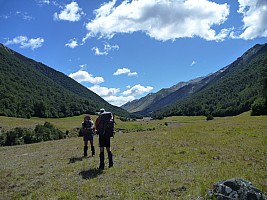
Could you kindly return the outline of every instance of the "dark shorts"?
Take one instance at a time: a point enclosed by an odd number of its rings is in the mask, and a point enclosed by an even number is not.
[[[108,136],[99,135],[99,147],[110,147],[110,137]]]
[[[93,135],[92,130],[85,130],[83,136],[83,141],[93,140]]]

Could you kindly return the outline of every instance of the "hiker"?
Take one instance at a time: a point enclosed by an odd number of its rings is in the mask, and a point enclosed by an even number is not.
[[[105,165],[104,160],[104,147],[106,147],[106,150],[108,154],[109,165],[109,169],[111,167],[113,167],[113,156],[111,151],[110,142],[110,137],[112,137],[114,133],[114,123],[113,114],[110,112],[106,112],[104,108],[100,109],[99,117],[96,120],[96,132],[99,136],[99,141],[100,153],[99,158],[100,156],[100,162],[99,169],[104,169]]]
[[[96,155],[95,154],[95,149],[93,143],[93,138],[95,127],[94,128],[94,123],[90,116],[89,115],[84,117],[84,120],[82,124],[83,137],[84,145],[84,157],[86,157],[89,155],[87,154],[88,148],[88,139],[90,142],[91,149],[92,153],[92,156]]]

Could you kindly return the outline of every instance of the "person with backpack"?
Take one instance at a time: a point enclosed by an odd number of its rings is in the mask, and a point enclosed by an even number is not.
[[[99,136],[99,141],[100,153],[99,158],[100,156],[100,162],[99,169],[104,169],[105,165],[104,160],[104,148],[106,148],[107,153],[108,153],[109,167],[113,167],[113,155],[111,151],[110,142],[110,137],[113,137],[114,133],[114,121],[113,114],[110,112],[106,112],[105,109],[100,109],[99,117],[96,120],[96,132]]]
[[[90,143],[92,155],[93,157],[95,154],[95,149],[93,143],[93,138],[94,132],[95,126],[94,128],[94,123],[90,116],[88,115],[89,116],[85,116],[82,125],[83,138],[84,144],[84,157],[86,157],[89,155],[87,154],[88,148],[88,141],[90,141]]]

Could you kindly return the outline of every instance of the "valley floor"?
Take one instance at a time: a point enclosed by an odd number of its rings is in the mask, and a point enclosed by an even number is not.
[[[96,157],[83,158],[83,142],[81,137],[74,137],[56,141],[52,141],[35,144],[7,147],[0,147],[0,199],[108,199],[204,199],[208,191],[216,182],[236,177],[251,181],[253,185],[267,194],[267,116],[252,117],[246,114],[235,117],[216,118],[211,121],[206,121],[204,117],[173,117],[167,118],[162,121],[153,121],[145,122],[136,130],[128,128],[140,126],[139,122],[118,122],[118,128],[129,131],[117,133],[112,140],[114,159],[114,167],[100,172],[97,168],[99,163],[98,148]],[[99,137],[95,136],[95,146],[97,147]],[[107,153],[105,161],[107,166]]]

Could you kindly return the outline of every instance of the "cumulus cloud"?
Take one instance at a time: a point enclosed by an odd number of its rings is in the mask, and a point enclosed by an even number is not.
[[[126,103],[130,101],[132,101],[136,98],[133,96],[110,96],[108,97],[104,97],[105,100],[111,104],[117,106],[121,106]]]
[[[41,47],[44,41],[44,39],[42,38],[33,38],[29,39],[25,36],[18,36],[12,39],[13,40],[9,40],[4,44],[6,45],[19,44],[20,46],[20,48],[29,48],[33,50],[37,48]]]
[[[87,88],[94,92],[100,96],[105,100],[111,104],[117,106],[121,106],[126,103],[135,99],[135,96],[141,95],[147,92],[149,92],[154,88],[149,86],[145,87],[139,84],[129,88],[130,87],[126,87],[129,89],[121,93],[119,88],[111,88],[103,87],[98,85],[94,85],[94,86]]]
[[[238,12],[242,14],[243,16],[243,21],[244,25],[243,28],[244,32],[240,34],[239,38],[246,39],[253,39],[257,37],[267,37],[267,1],[265,0],[238,0],[239,4],[239,8]]]
[[[93,77],[93,75],[88,73],[88,72],[80,70],[81,71],[74,72],[76,73],[72,73],[68,76],[80,83],[83,82],[88,82],[94,84],[99,84],[103,82],[104,82],[104,78],[100,77]]]
[[[94,86],[87,88],[93,91],[99,95],[99,96],[104,97],[114,96],[115,95],[119,92],[120,92],[120,89],[118,88],[112,88],[102,87],[98,85],[94,85]]]
[[[65,6],[64,10],[63,10],[58,14],[59,13],[54,13],[54,20],[63,20],[73,22],[79,21],[80,20],[82,15],[84,15],[81,8],[79,8],[78,3],[74,1],[69,4]]]
[[[124,1],[117,6],[115,6],[116,0],[114,0],[104,4],[99,8],[94,11],[95,15],[95,19],[91,20],[86,26],[88,33],[84,39],[85,40],[91,37],[100,37],[111,38],[118,33],[131,33],[140,31],[145,33],[152,38],[162,41],[170,40],[174,40],[178,38],[191,37],[197,36],[209,40],[223,40],[229,33],[227,29],[223,29],[222,32],[217,33],[213,28],[215,25],[219,25],[225,22],[229,14],[229,6],[226,4],[219,4],[206,0],[160,0]]]
[[[75,39],[71,39],[70,38],[69,43],[65,44],[65,46],[67,46],[71,48],[74,48],[78,46],[77,40],[74,38]]]
[[[120,106],[126,103],[135,99],[134,96],[124,96],[117,94],[121,91],[120,90],[119,88],[112,88],[102,87],[98,85],[94,85],[94,86],[87,88],[94,92],[100,96],[105,100],[111,104],[116,106]]]
[[[117,71],[113,73],[113,75],[118,76],[118,75],[127,74],[129,76],[134,76],[138,75],[137,72],[131,72],[131,70],[127,68],[120,68],[122,69],[117,69]]]
[[[127,90],[122,93],[125,96],[133,96],[142,95],[140,94],[151,92],[149,91],[153,90],[153,87],[149,86],[146,87],[139,84],[136,85]]]
[[[114,50],[118,50],[119,48],[119,46],[117,45],[111,45],[107,43],[105,43],[104,46],[103,50],[102,50],[97,47],[93,47],[91,50],[95,52],[95,55],[101,56],[102,55],[108,55],[110,51]]]

